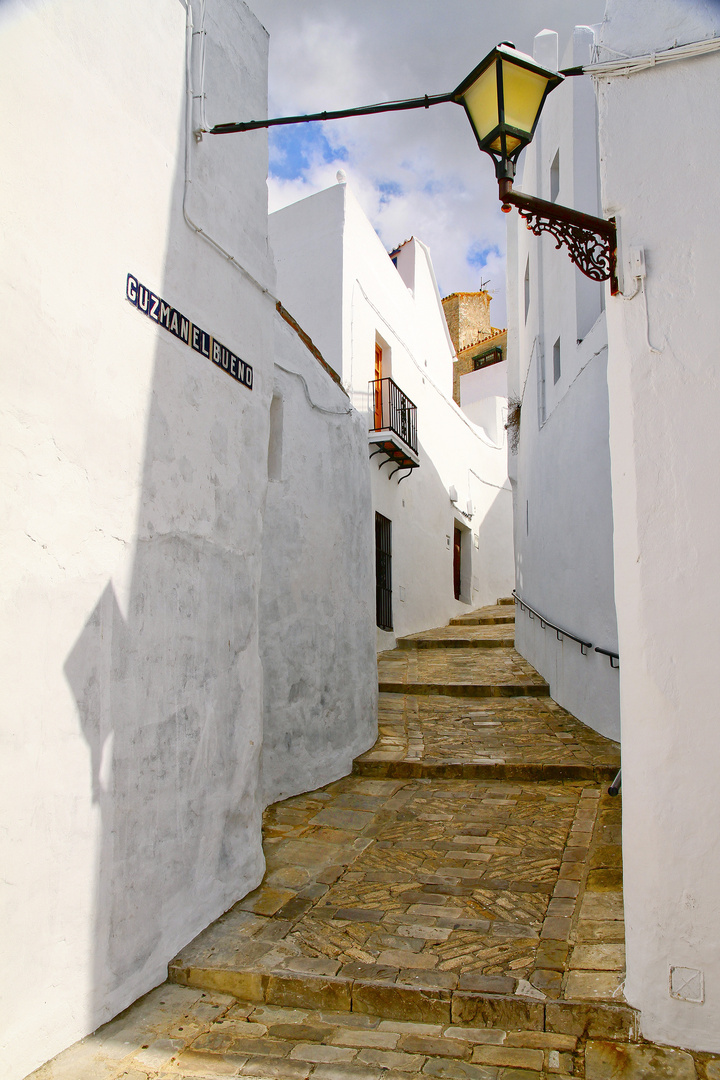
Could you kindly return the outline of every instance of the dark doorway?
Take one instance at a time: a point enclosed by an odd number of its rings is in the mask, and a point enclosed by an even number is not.
[[[454,530],[453,563],[454,596],[456,600],[461,600],[461,558],[462,536],[461,530],[456,526]]]
[[[392,631],[393,627],[392,616],[392,586],[391,563],[392,537],[392,522],[377,512],[375,518],[376,560],[376,618],[377,626],[383,630]]]

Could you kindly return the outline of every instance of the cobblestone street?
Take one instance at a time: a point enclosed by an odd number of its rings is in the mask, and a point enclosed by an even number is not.
[[[379,741],[356,761],[352,776],[267,808],[263,827],[267,869],[263,884],[188,945],[170,965],[169,980],[108,1025],[33,1074],[33,1080],[99,1080],[237,1076],[294,1080],[407,1080],[415,1076],[470,1080],[537,1080],[548,1077],[720,1079],[720,1059],[647,1044],[639,1036],[637,1016],[623,999],[624,953],[621,852],[621,800],[606,793],[619,765],[619,748],[582,725],[550,699],[547,684],[512,648],[512,607],[504,603],[461,619],[453,626],[407,638],[380,659]]]

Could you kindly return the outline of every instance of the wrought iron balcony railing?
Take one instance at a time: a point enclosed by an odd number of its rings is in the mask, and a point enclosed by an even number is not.
[[[389,431],[398,436],[416,456],[418,452],[417,433],[417,407],[400,389],[391,378],[370,381],[371,423],[370,431]]]

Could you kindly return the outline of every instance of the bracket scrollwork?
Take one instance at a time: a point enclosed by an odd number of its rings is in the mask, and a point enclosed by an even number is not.
[[[607,280],[612,276],[613,251],[610,239],[606,236],[600,236],[593,231],[574,224],[549,219],[537,211],[521,208],[518,213],[525,220],[530,231],[537,236],[544,232],[551,233],[557,242],[555,248],[567,247],[571,261],[590,279],[600,282]]]
[[[617,237],[615,220],[598,218],[543,200],[513,190],[511,181],[500,180],[500,196],[506,213],[514,204],[530,230],[537,236],[544,232],[550,233],[556,241],[556,248],[566,247],[572,261],[587,278],[600,282],[610,280],[612,294],[618,293],[618,285],[616,275]]]

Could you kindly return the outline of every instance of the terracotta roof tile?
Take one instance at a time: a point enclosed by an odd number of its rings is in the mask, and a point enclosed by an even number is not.
[[[396,247],[387,253],[391,258],[397,254],[398,254],[400,250],[414,239],[414,236],[412,236],[404,241]]]
[[[486,290],[477,290],[479,291],[464,292],[462,291],[454,292],[442,298],[443,303],[448,300],[457,297],[467,296],[492,295]]]
[[[491,328],[492,333],[480,337],[460,350],[459,350],[457,355],[460,356],[466,353],[470,350],[476,349],[479,345],[486,345],[507,333],[506,329]]]

